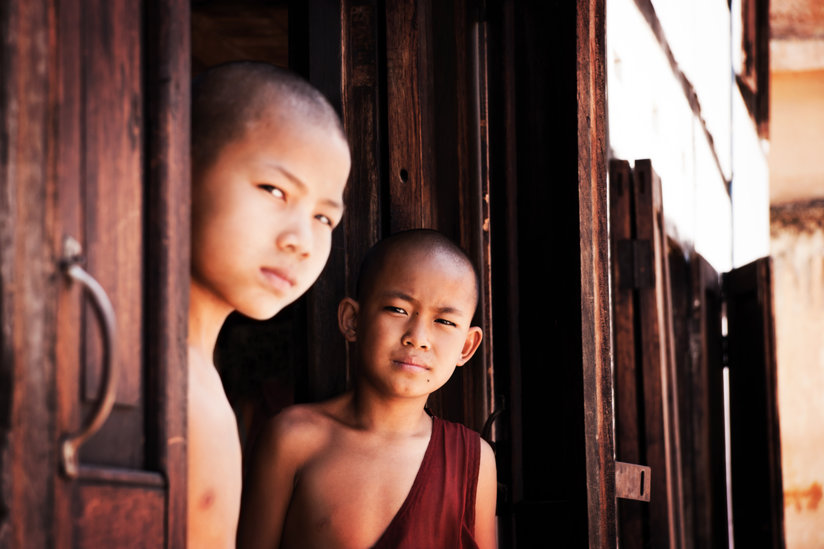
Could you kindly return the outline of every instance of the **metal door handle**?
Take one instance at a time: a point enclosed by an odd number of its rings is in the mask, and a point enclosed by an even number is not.
[[[115,358],[116,324],[114,311],[111,301],[102,287],[94,278],[79,265],[81,259],[81,246],[73,237],[67,237],[64,242],[64,252],[60,263],[63,271],[69,278],[82,284],[91,296],[102,329],[103,343],[103,379],[97,405],[88,423],[75,434],[65,435],[61,442],[61,449],[63,473],[71,479],[79,475],[79,463],[78,454],[81,446],[100,429],[108,417],[115,402],[119,373],[119,367]]]

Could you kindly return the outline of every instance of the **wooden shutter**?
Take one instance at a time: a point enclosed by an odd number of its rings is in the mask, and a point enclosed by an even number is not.
[[[637,160],[632,170],[627,162],[613,160],[610,167],[610,182],[613,264],[613,314],[615,350],[616,460],[651,466],[650,505],[619,499],[619,537],[624,547],[684,547],[683,493],[678,410],[678,391],[672,320],[672,301],[667,242],[665,233],[660,181],[648,160]]]
[[[740,547],[761,547],[780,548],[784,546],[783,501],[779,423],[778,417],[772,286],[772,265],[769,258],[763,258],[725,274],[723,279],[728,323],[727,361],[729,365],[730,419],[732,486],[732,507],[735,546]]]
[[[3,80],[10,83],[3,98],[4,124],[14,135],[2,145],[25,163],[4,169],[3,192],[16,198],[2,207],[16,225],[2,225],[3,269],[16,275],[2,278],[3,367],[12,406],[4,412],[3,507],[12,510],[0,519],[0,537],[12,547],[181,547],[185,545],[185,396],[189,202],[188,117],[189,95],[188,3],[178,0],[55,2],[13,3],[3,14],[3,34],[12,38],[3,48]],[[112,410],[101,429],[80,447],[76,471],[61,453],[67,436],[81,431],[98,405],[108,363],[98,321],[87,290],[64,274],[67,237],[72,237],[83,247],[75,263],[96,279],[111,299],[117,324],[112,362],[120,371]],[[37,287],[25,297],[14,286],[28,277]]]

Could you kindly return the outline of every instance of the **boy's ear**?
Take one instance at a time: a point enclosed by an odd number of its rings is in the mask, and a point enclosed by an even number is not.
[[[353,342],[357,340],[357,318],[359,310],[359,303],[351,298],[347,297],[339,302],[338,313],[338,320],[339,328],[347,342]]]
[[[481,328],[477,326],[472,326],[469,330],[461,353],[461,357],[456,366],[462,366],[472,357],[482,341],[483,336],[483,332]]]

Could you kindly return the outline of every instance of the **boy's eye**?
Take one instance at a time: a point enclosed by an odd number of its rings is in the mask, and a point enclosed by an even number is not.
[[[401,308],[393,306],[386,306],[384,309],[387,311],[398,314],[406,314],[405,310]]]
[[[285,198],[285,193],[279,188],[272,185],[266,184],[262,184],[257,187],[272,195],[277,198]]]
[[[331,227],[335,227],[333,222],[330,218],[325,215],[321,214],[317,214],[314,219],[316,219],[322,223]]]
[[[436,319],[436,321],[434,322],[440,323],[447,326],[455,326],[457,325],[453,322],[445,319]]]

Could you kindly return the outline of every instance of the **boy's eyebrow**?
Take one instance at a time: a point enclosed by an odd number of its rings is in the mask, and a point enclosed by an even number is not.
[[[412,303],[417,303],[417,300],[407,294],[400,291],[388,291],[383,293],[384,297],[393,297]],[[463,314],[461,310],[455,307],[449,306],[444,306],[446,307],[441,307],[435,310],[439,314],[452,314],[461,315]]]
[[[296,186],[302,191],[305,192],[308,186],[298,177],[277,163],[266,163],[266,166],[280,172]],[[343,210],[344,206],[341,202],[329,198],[325,198],[320,201],[330,206]]]

